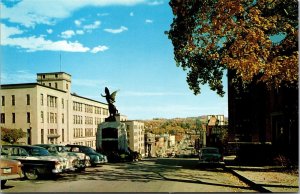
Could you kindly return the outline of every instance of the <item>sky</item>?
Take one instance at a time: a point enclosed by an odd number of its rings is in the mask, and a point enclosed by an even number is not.
[[[173,19],[172,11],[168,0],[1,0],[1,84],[31,83],[36,82],[36,73],[59,72],[66,72],[72,76],[72,92],[91,99],[106,103],[105,98],[101,97],[104,92],[104,88],[108,87],[111,92],[118,90],[115,104],[120,113],[127,116],[131,120],[143,120],[155,118],[181,118],[215,114],[228,115],[227,80],[225,75],[223,79],[224,87],[226,93],[224,97],[220,97],[206,85],[201,86],[201,94],[195,96],[186,82],[186,72],[181,67],[177,67],[174,58],[172,42],[164,32],[169,30]]]

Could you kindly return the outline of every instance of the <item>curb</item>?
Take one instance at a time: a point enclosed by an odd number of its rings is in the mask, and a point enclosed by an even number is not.
[[[229,168],[225,166],[222,168],[226,171],[231,173],[237,177],[242,181],[248,185],[255,190],[256,190],[263,193],[272,193],[271,191],[266,189],[258,184],[257,184],[254,182],[241,175],[235,171],[230,168]]]

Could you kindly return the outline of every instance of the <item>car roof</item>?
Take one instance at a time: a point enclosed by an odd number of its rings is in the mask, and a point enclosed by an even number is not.
[[[35,146],[41,146],[50,147],[59,146],[63,146],[64,148],[64,145],[54,144],[35,144]]]
[[[219,149],[215,147],[202,147],[204,148],[200,148],[203,149]]]
[[[18,147],[26,149],[30,149],[34,148],[45,149],[45,148],[39,146],[29,145],[2,145],[2,147]]]
[[[89,146],[79,145],[72,144],[68,144],[65,146],[72,147],[87,147]]]

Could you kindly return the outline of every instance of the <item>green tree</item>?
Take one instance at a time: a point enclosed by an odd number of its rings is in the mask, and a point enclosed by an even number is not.
[[[1,140],[5,141],[6,142],[12,143],[12,144],[17,142],[20,139],[24,137],[25,137],[26,133],[21,129],[11,129],[3,127],[1,127]]]
[[[220,96],[224,95],[222,80],[224,69],[233,70],[237,76],[236,81],[241,81],[244,86],[253,82],[260,82],[265,83],[268,88],[274,87],[277,88],[282,85],[298,87],[298,1],[294,0],[187,0],[170,0],[170,5],[173,11],[174,17],[171,28],[167,34],[173,45],[176,64],[186,70],[188,70],[187,79],[190,88],[195,95],[201,93],[200,85],[208,84],[212,90],[217,92]]]

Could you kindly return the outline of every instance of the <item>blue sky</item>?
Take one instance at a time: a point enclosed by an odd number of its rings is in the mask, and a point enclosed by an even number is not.
[[[200,95],[195,96],[186,83],[186,72],[176,66],[173,53],[173,47],[171,42],[163,32],[169,30],[173,18],[172,11],[166,0],[27,0],[1,0],[1,84],[22,83],[36,82],[36,73],[53,72],[63,71],[72,75],[72,91],[79,95],[103,102],[104,87],[108,87],[111,91],[118,90],[115,104],[120,113],[128,116],[128,119],[143,119],[188,117],[212,114],[223,114],[227,117],[227,94],[222,98],[206,86],[202,86],[202,91]],[[226,78],[224,77],[226,93]]]

